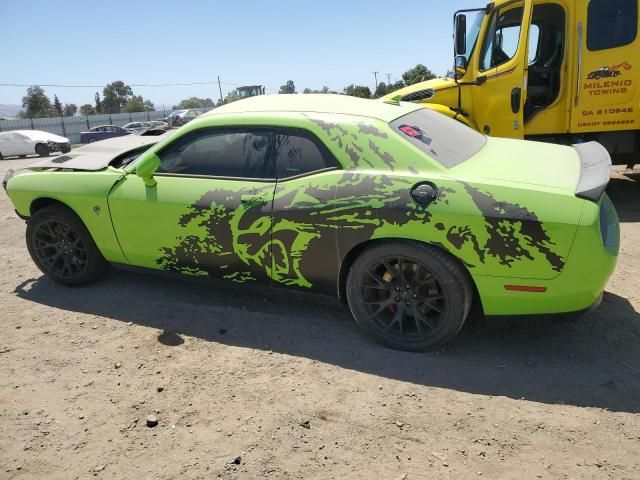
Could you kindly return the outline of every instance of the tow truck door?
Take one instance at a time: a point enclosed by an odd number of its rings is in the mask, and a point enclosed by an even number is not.
[[[526,94],[526,84],[528,56],[528,36],[532,10],[532,0],[514,0],[507,1],[495,2],[494,8],[488,14],[478,41],[474,62],[477,86],[472,89],[475,121],[480,131],[488,135],[524,139],[523,110]]]
[[[638,129],[637,117],[638,101],[638,71],[640,67],[640,42],[638,35],[639,2],[631,0],[592,0],[578,6],[574,38],[576,38],[574,69],[576,77],[574,82],[571,115],[571,133],[577,133]]]

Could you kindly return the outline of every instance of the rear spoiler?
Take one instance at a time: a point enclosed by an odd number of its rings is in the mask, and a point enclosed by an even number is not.
[[[580,157],[581,167],[580,177],[576,191],[576,196],[586,199],[595,201],[599,201],[607,187],[610,179],[612,168],[612,160],[607,150],[599,142],[591,141],[591,142],[573,145],[573,147],[578,153]]]

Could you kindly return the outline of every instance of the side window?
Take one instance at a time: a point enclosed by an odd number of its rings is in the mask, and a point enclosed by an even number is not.
[[[336,168],[338,164],[331,154],[323,144],[311,134],[303,131],[292,131],[285,130],[276,132],[274,139],[274,153],[277,176],[278,179],[284,179],[330,168]]]
[[[523,15],[523,7],[516,7],[506,11],[502,10],[497,10],[493,12],[486,32],[481,51],[480,60],[480,70],[485,71],[503,64],[512,59],[516,53],[519,41]]]
[[[243,130],[223,131],[217,130],[200,130],[181,137],[161,151],[158,155],[161,160],[160,173],[260,179],[275,179],[275,174],[269,151],[272,134],[266,130],[247,131]]]
[[[594,51],[609,49],[627,45],[633,42],[637,36],[638,20],[638,0],[590,0],[588,11],[587,46],[589,50]]]
[[[532,24],[530,28],[529,39],[529,45],[528,60],[528,64],[531,65],[535,63],[538,58],[538,54],[540,39],[540,29],[538,25]]]

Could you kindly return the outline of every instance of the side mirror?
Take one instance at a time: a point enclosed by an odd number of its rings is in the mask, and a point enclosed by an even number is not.
[[[467,60],[465,56],[463,55],[457,55],[455,58],[455,66],[456,70],[460,69],[462,70],[466,70],[467,68]]]
[[[466,73],[467,67],[467,60],[465,56],[463,55],[457,55],[455,58],[455,77],[456,79],[460,79]]]
[[[455,52],[456,56],[465,55],[466,53],[466,34],[467,30],[466,19],[466,14],[458,14],[455,18]]]
[[[147,187],[154,187],[157,183],[153,175],[159,167],[161,162],[159,157],[152,153],[147,153],[149,154],[144,154],[143,158],[139,159],[135,166],[136,171],[136,175],[142,179]]]

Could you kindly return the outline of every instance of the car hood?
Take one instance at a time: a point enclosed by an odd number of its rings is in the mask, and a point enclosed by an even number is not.
[[[101,170],[107,167],[115,158],[144,146],[150,146],[159,142],[166,138],[171,133],[167,133],[157,136],[143,136],[131,135],[123,136],[92,143],[72,150],[72,152],[61,156],[50,158],[32,165],[28,168],[33,169],[42,169],[57,168],[88,171],[94,171]]]
[[[575,148],[538,142],[516,140],[489,137],[485,146],[482,150],[465,162],[451,169],[452,175],[472,181],[508,184],[516,184],[521,187],[528,185],[536,189],[551,189],[556,191],[561,190],[575,196],[581,173],[581,156]]]

